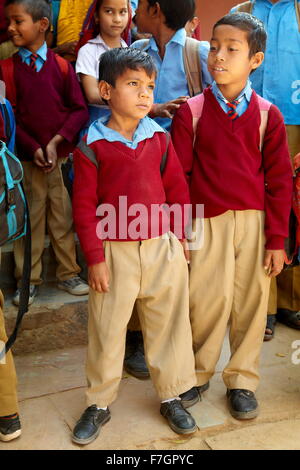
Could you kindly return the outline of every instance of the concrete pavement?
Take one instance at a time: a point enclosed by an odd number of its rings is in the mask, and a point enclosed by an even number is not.
[[[22,425],[22,437],[10,443],[0,443],[0,450],[75,450],[90,449],[123,450],[127,449],[136,450],[146,449],[153,450],[264,449],[300,449],[300,332],[277,324],[275,339],[268,343],[264,343],[261,364],[261,384],[257,393],[261,411],[257,419],[246,422],[237,421],[231,417],[226,407],[225,390],[221,375],[221,371],[229,356],[229,350],[227,342],[224,346],[220,360],[209,390],[205,394],[203,400],[190,409],[199,427],[199,431],[191,436],[180,437],[170,429],[159,413],[159,402],[150,380],[140,381],[125,374],[122,380],[118,399],[111,405],[112,420],[103,427],[98,439],[88,446],[83,447],[73,444],[70,438],[72,428],[86,406],[84,397],[85,381],[84,365],[86,348],[84,346],[19,356],[15,358],[19,380],[19,394]]]

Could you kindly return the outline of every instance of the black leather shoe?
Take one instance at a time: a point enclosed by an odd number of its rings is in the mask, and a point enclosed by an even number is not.
[[[189,412],[184,409],[180,401],[175,399],[169,402],[162,403],[160,408],[160,412],[167,420],[172,430],[179,434],[189,434],[194,432],[198,429],[196,423],[194,419]]]
[[[142,331],[129,331],[128,329],[126,339],[126,349],[124,363],[124,369],[130,374],[135,377],[139,379],[148,379],[150,376],[145,360],[144,351]]]
[[[278,309],[277,312],[276,319],[277,321],[295,329],[300,329],[300,311],[294,311],[287,309]]]
[[[209,387],[209,382],[207,382],[207,383],[201,386],[194,387],[180,395],[179,396],[181,399],[181,403],[182,405],[185,409],[190,407],[197,403],[197,402],[202,400],[202,393],[204,393]]]
[[[237,419],[244,420],[248,419],[252,419],[258,416],[259,409],[258,408],[258,404],[254,393],[248,390],[242,389],[232,389],[227,391],[227,397],[229,409],[232,416]]]
[[[108,422],[111,417],[109,409],[103,410],[98,410],[96,405],[92,405],[86,409],[79,420],[76,424],[73,432],[72,439],[74,443],[81,444],[88,444],[95,440],[98,436],[101,430],[101,426]]]

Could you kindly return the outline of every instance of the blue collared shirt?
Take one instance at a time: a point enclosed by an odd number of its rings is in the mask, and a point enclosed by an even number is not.
[[[189,96],[188,84],[184,67],[183,55],[183,51],[186,40],[186,30],[183,28],[177,31],[166,45],[165,53],[163,61],[159,54],[159,50],[154,38],[152,37],[145,48],[145,41],[141,40],[134,42],[131,47],[141,49],[148,53],[154,60],[158,73],[156,81],[156,86],[154,92],[154,103],[163,103],[177,98],[180,96]],[[211,84],[212,80],[207,68],[207,60],[209,49],[209,43],[205,41],[201,41],[199,52],[202,71],[203,88]],[[166,118],[156,118],[155,121],[167,130],[171,125],[171,120]]]
[[[36,67],[38,73],[42,68],[47,58],[47,45],[45,41],[44,44],[40,47],[36,53],[38,57],[36,61]],[[22,60],[22,62],[24,62],[28,65],[30,65],[30,57],[32,53],[28,49],[24,48],[20,48],[18,52]]]
[[[135,150],[140,142],[148,138],[152,138],[156,132],[164,132],[164,130],[153,120],[146,116],[145,118],[141,119],[137,128],[133,136],[133,141],[127,139],[122,135],[118,132],[106,126],[110,116],[104,116],[93,122],[89,128],[87,138],[87,144],[89,145],[96,141],[101,140],[105,140],[109,142],[120,142],[124,144],[131,149]]]
[[[251,83],[249,79],[245,87],[236,99],[239,102],[236,108],[236,113],[240,116],[246,111],[249,105],[251,99],[252,93]],[[228,101],[223,95],[221,91],[219,89],[215,81],[214,81],[212,85],[212,91],[218,102],[225,113],[227,113],[229,109],[227,105]]]
[[[252,14],[260,19],[264,22],[268,34],[267,45],[264,62],[256,71],[251,74],[251,78],[253,89],[259,94],[277,106],[283,114],[286,124],[295,125],[300,125],[300,36],[294,4],[294,0],[280,0],[274,4],[268,0],[256,0]],[[231,11],[236,10],[235,6]]]

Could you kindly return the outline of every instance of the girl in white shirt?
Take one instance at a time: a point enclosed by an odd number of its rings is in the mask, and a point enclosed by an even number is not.
[[[79,49],[76,65],[76,70],[82,85],[87,100],[89,104],[90,120],[89,125],[95,120],[109,113],[109,109],[102,101],[98,90],[99,62],[100,57],[103,53],[112,48],[123,47],[127,47],[127,43],[123,40],[121,36],[128,26],[131,21],[130,4],[129,0],[97,0],[93,19],[97,27],[98,33],[94,38],[89,40],[84,46]]]

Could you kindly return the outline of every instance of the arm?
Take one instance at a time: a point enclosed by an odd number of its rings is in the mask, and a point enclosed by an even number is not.
[[[75,73],[71,65],[68,63],[68,72],[65,81],[64,91],[65,95],[64,104],[68,107],[69,111],[68,117],[65,122],[61,129],[58,130],[57,133],[59,135],[69,142],[73,142],[81,128],[85,125],[89,117],[87,107],[79,84]]]
[[[99,60],[96,60],[95,45],[87,44],[79,50],[77,59],[76,64],[76,72],[79,77],[82,84],[86,99],[91,104],[104,104],[100,96],[98,86],[98,74]]]
[[[193,149],[194,135],[193,130],[192,115],[188,104],[183,104],[176,114],[173,119],[171,130],[171,134],[174,147],[184,171],[185,176],[188,183],[189,183],[190,177],[192,171],[193,161]]]
[[[265,174],[266,189],[265,190],[265,224],[266,246],[264,261],[264,267],[268,276],[273,277],[278,275],[283,268],[285,256],[284,247],[284,240],[288,234],[288,228],[292,199],[292,171],[286,137],[286,133],[282,116],[277,108],[273,106],[269,110],[268,124],[264,141],[263,152],[263,162]]]
[[[176,235],[178,239],[183,240],[185,237],[185,228],[189,221],[189,203],[190,205],[189,189],[185,179],[182,167],[178,158],[171,139],[170,140],[168,146],[166,164],[162,176],[162,182],[164,187],[166,198],[166,204],[170,207],[175,204],[178,207],[171,213],[170,222],[170,227],[172,232]],[[166,145],[166,139],[164,139],[164,148]]]
[[[292,201],[292,170],[287,143],[286,134],[283,118],[280,112],[276,107],[272,105],[269,112],[267,128],[264,140],[263,151],[263,164],[265,176],[265,209],[266,215],[265,222],[266,250],[282,250],[284,247],[284,241],[288,234],[289,219]]]
[[[103,105],[104,103],[100,96],[98,85],[98,81],[95,77],[81,73],[79,74],[81,83],[84,91],[85,96],[89,104],[94,104]]]
[[[74,152],[74,171],[73,194],[73,216],[75,226],[88,267],[105,261],[102,240],[97,235],[97,227],[99,219],[96,215],[96,211],[99,204],[98,195],[98,169],[77,147]]]

